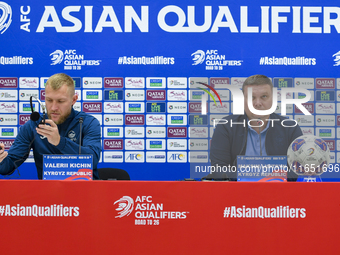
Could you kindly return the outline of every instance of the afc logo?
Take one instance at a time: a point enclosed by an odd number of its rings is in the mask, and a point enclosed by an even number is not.
[[[174,161],[180,161],[185,160],[185,155],[181,153],[172,153],[169,158],[169,160]]]
[[[140,153],[129,153],[126,158],[126,160],[133,161],[140,161],[144,158],[143,157]]]

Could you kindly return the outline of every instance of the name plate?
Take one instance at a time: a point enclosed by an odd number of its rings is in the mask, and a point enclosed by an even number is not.
[[[92,155],[43,155],[43,179],[46,180],[93,180],[93,162]]]
[[[237,181],[246,182],[252,181],[259,182],[283,182],[287,181],[287,174],[288,170],[287,161],[287,156],[237,156]]]
[[[316,176],[299,176],[296,181],[297,182],[322,182],[322,180],[320,176],[318,175],[314,175]]]

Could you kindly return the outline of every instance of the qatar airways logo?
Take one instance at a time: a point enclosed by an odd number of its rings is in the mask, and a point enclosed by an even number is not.
[[[121,139],[104,139],[104,150],[122,150],[123,148],[123,140]]]
[[[41,90],[40,93],[40,99],[43,101],[45,101],[45,90]],[[76,91],[77,96],[78,94],[78,98],[79,100],[79,95]]]
[[[316,78],[316,89],[335,89],[335,79],[333,78]]]
[[[203,110],[200,108],[202,108],[201,103],[197,102],[190,102],[189,105],[189,113],[199,113]]]
[[[30,120],[30,114],[20,114],[19,117],[19,125],[23,125],[28,121]]]
[[[10,78],[0,77],[0,88],[17,88],[18,86],[18,78]]]
[[[143,115],[126,115],[125,118],[125,125],[144,125],[145,121],[145,116]]]
[[[210,78],[210,84],[212,84],[212,87],[219,87],[224,88],[225,83],[226,84],[230,84],[230,79],[228,78]]]
[[[331,150],[329,151],[334,151],[335,149],[335,141],[333,140],[329,140],[325,141],[325,142],[329,148]]]
[[[3,143],[5,147],[5,150],[11,149],[10,148],[14,142],[14,139],[0,139],[0,143]]]
[[[147,93],[147,99],[148,101],[155,100],[164,100],[166,99],[165,94],[165,90],[148,90]]]
[[[167,137],[172,138],[177,138],[181,137],[182,138],[186,138],[187,136],[187,129],[186,127],[182,128],[174,128],[168,127],[167,132]]]
[[[83,102],[83,106],[84,112],[97,113],[101,113],[102,111],[102,103],[87,103]]]
[[[124,84],[123,86],[123,78],[113,78],[108,77],[104,78],[104,88],[123,88]]]

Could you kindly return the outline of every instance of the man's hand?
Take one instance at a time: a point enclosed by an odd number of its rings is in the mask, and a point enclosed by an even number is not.
[[[8,153],[8,152],[5,151],[5,147],[3,143],[0,143],[0,164],[3,160],[3,159],[7,157]]]
[[[55,146],[57,146],[58,145],[60,141],[60,137],[57,125],[51,120],[49,120],[49,119],[44,122],[47,124],[39,124],[38,128],[36,128],[37,133],[41,135],[46,137],[48,140],[48,142]],[[48,124],[50,125],[45,125]]]

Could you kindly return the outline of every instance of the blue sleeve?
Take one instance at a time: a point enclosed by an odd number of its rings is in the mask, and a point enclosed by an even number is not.
[[[101,146],[101,137],[100,124],[97,119],[93,117],[90,121],[84,121],[82,129],[82,138],[81,154],[93,154],[93,168],[96,169],[100,158]],[[79,154],[79,144],[65,137],[61,137],[59,144],[55,147],[63,154]]]
[[[29,155],[30,149],[32,145],[34,137],[36,133],[32,130],[33,124],[30,120],[26,124],[21,127],[19,133],[16,138],[14,142],[10,148],[8,152],[8,156],[0,163],[0,174],[4,175],[6,174],[10,174],[26,160]]]

